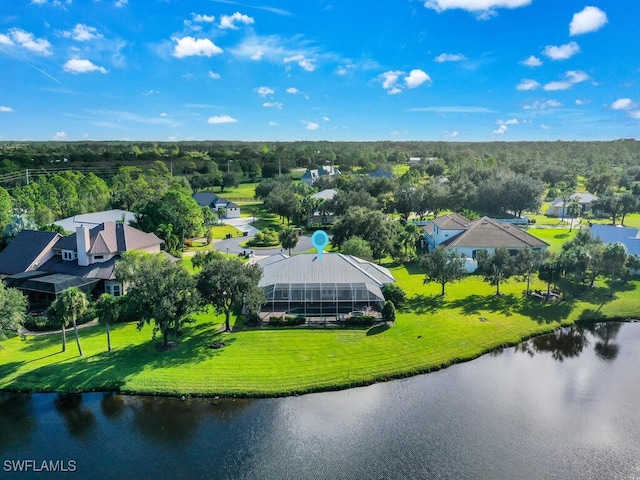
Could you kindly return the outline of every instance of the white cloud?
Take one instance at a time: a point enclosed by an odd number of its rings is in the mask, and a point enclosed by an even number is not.
[[[210,70],[208,73],[208,77],[212,79],[216,79],[216,80],[221,78],[221,75],[217,73]]]
[[[314,122],[302,122],[307,124],[305,128],[308,130],[316,130],[320,127],[318,123]]]
[[[228,115],[224,114],[224,115],[213,116],[208,119],[207,123],[210,124],[225,124],[234,123],[238,122],[238,120]]]
[[[90,60],[85,59],[81,59],[75,58],[68,61],[63,65],[63,69],[68,72],[76,74],[83,73],[90,73],[96,71],[105,74],[108,72],[104,67],[93,64]]]
[[[299,45],[300,42],[296,39],[284,39],[277,35],[263,36],[249,35],[236,47],[230,49],[231,53],[237,57],[246,58],[256,61],[268,61],[275,64],[285,64],[287,69],[291,68],[289,63],[296,63],[305,70],[310,71],[315,70],[316,66],[317,49]]]
[[[215,16],[205,15],[192,13],[192,17],[194,22],[201,23],[213,23],[215,20]]]
[[[529,5],[532,0],[426,0],[424,6],[440,12],[450,9],[462,9],[476,14],[479,19],[487,19],[497,14],[496,9],[501,8],[506,8],[510,9],[517,8]]]
[[[383,89],[391,89],[396,83],[399,77],[403,73],[400,71],[387,71],[380,75],[383,81]]]
[[[462,54],[457,54],[443,53],[439,55],[434,59],[434,60],[439,63],[450,62],[456,62],[461,61],[466,59],[466,57]]]
[[[580,106],[590,104],[591,102],[590,100],[580,99],[576,99],[575,102],[576,105]]]
[[[225,29],[237,29],[237,23],[248,25],[254,23],[254,18],[250,17],[239,12],[235,12],[232,16],[224,15],[221,16],[219,27]]]
[[[8,45],[18,44],[19,46],[37,54],[44,55],[51,55],[51,44],[45,39],[40,39],[35,37],[34,34],[18,28],[9,29],[8,35],[2,35],[2,39],[0,39],[0,43]]]
[[[157,90],[151,89],[149,90],[143,91],[142,94],[144,96],[149,96],[155,94],[159,94],[159,91]]]
[[[431,82],[431,79],[427,73],[419,69],[413,69],[404,79],[406,86],[411,89],[419,86],[426,82]]]
[[[280,102],[265,102],[264,104],[263,102],[263,107],[268,108],[274,108],[281,109],[283,108],[283,104]]]
[[[569,27],[570,35],[574,36],[596,31],[603,27],[608,21],[606,13],[598,8],[593,6],[586,6],[583,10],[573,15],[573,17]]]
[[[265,97],[269,95],[272,95],[276,92],[273,88],[265,86],[261,86],[256,89],[256,91],[260,96]]]
[[[542,124],[540,126],[541,129],[545,130],[549,130],[552,128],[548,125]]]
[[[347,67],[343,66],[338,66],[335,71],[336,74],[339,75],[346,75],[349,71]]]
[[[534,90],[540,87],[540,85],[537,81],[530,79],[524,79],[516,86],[517,90],[523,91],[527,91]]]
[[[564,75],[564,80],[551,82],[547,83],[543,87],[545,91],[552,91],[565,90],[569,89],[574,85],[585,81],[589,79],[589,75],[582,71],[567,71]]]
[[[543,49],[543,54],[553,60],[563,60],[568,59],[580,51],[580,46],[575,42],[573,41],[563,45],[557,46],[546,46],[544,50]]]
[[[267,124],[270,126],[278,126],[278,123],[274,121],[271,121]]]
[[[72,31],[63,31],[62,34],[65,38],[72,38],[73,40],[81,42],[103,37],[103,35],[97,32],[97,28],[82,24],[77,24]]]
[[[289,57],[285,57],[283,60],[285,64],[293,62],[298,64],[303,69],[310,72],[315,70],[316,66],[315,65],[314,60],[306,58],[303,54],[299,54]]]
[[[517,125],[520,123],[518,119],[514,118],[506,121],[500,120],[499,119],[496,123],[500,125],[502,124],[507,125]]]
[[[0,112],[11,112],[15,111],[10,107],[6,106],[0,106]]]
[[[295,95],[300,93],[300,92],[297,88],[293,87],[290,87],[286,89],[286,91],[287,93]]]
[[[176,43],[173,56],[177,58],[182,58],[192,56],[203,56],[210,57],[214,55],[220,54],[224,51],[220,47],[216,46],[212,41],[206,38],[198,39],[190,36],[186,36],[181,38],[174,37],[172,38]]]
[[[531,55],[526,59],[521,62],[519,62],[523,65],[530,67],[538,67],[543,65],[543,62],[537,57],[533,55]]]
[[[328,116],[324,116],[322,117],[323,121],[328,122],[330,122],[330,118]]]
[[[54,136],[52,138],[53,141],[63,140],[67,138],[67,134],[63,131],[58,131],[60,132],[56,132]]]
[[[556,108],[562,106],[561,102],[554,100],[548,100],[543,102],[535,100],[532,104],[522,106],[526,110],[543,110],[549,108]]]
[[[498,129],[493,130],[492,133],[495,134],[502,135],[506,133],[508,129],[506,125],[505,124],[501,124]]]
[[[640,119],[640,110],[637,110],[629,112],[628,116],[634,119]]]
[[[4,34],[0,34],[0,44],[7,45],[13,45],[13,42],[9,36]]]
[[[116,7],[120,8],[125,6],[128,4],[128,0],[116,0],[115,5]]]
[[[166,117],[169,115],[165,112],[163,112],[158,115],[161,117]]]
[[[619,98],[611,104],[611,108],[615,110],[627,110],[633,108],[635,105],[631,98]]]
[[[455,138],[459,136],[459,132],[458,131],[455,131],[451,132],[445,132],[447,136],[451,138]]]

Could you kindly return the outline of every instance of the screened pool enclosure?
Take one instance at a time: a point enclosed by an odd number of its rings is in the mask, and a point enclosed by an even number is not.
[[[261,311],[284,312],[292,314],[309,315],[337,315],[370,308],[380,309],[385,302],[379,287],[362,283],[278,283],[265,287],[265,294],[267,301]]]

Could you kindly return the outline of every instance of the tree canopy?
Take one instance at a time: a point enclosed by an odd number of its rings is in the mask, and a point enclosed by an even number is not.
[[[133,306],[134,312],[139,320],[138,328],[142,329],[145,324],[154,323],[152,336],[154,339],[159,331],[162,336],[164,348],[168,347],[169,337],[178,338],[184,325],[193,321],[192,315],[200,309],[201,305],[199,295],[195,288],[195,280],[182,265],[173,263],[163,254],[153,255],[138,251],[125,252],[120,261],[116,263],[115,271],[116,279],[122,283],[126,291],[128,304]]]
[[[246,296],[258,297],[258,283],[262,275],[262,268],[256,264],[245,264],[237,258],[231,257],[218,257],[205,264],[197,276],[197,288],[205,303],[212,305],[218,314],[225,314],[225,325],[226,331],[230,331],[230,316],[234,303],[242,303]]]

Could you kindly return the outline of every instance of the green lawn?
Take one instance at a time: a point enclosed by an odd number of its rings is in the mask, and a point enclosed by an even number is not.
[[[413,267],[392,266],[392,271],[409,296],[407,306],[399,311],[396,324],[388,329],[381,326],[364,329],[242,329],[230,334],[219,333],[223,318],[208,313],[199,315],[198,321],[187,328],[179,346],[170,352],[158,352],[151,338],[151,326],[138,331],[135,324],[119,324],[112,328],[113,352],[106,353],[106,337],[102,326],[89,327],[80,331],[85,357],[79,358],[71,335],[66,353],[60,353],[60,335],[17,337],[0,342],[0,389],[27,391],[73,391],[116,390],[128,393],[160,394],[239,395],[280,395],[346,387],[430,371],[456,362],[474,358],[492,349],[572,323],[582,317],[639,317],[637,282],[631,283],[598,310],[608,291],[604,288],[579,301],[546,304],[521,296],[524,284],[512,281],[502,286],[503,297],[493,296],[494,289],[477,277],[470,277],[461,282],[447,286],[447,295],[439,298],[439,284],[422,284],[423,275]],[[207,346],[218,339],[225,343],[225,348],[214,350]],[[534,288],[545,288],[539,282]]]
[[[570,233],[569,228],[528,228],[527,232],[550,244],[549,251],[555,253],[559,252],[563,243],[574,237],[578,229],[574,229]]]

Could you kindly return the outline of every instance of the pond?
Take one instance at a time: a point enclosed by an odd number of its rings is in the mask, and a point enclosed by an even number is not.
[[[0,458],[5,478],[150,478],[275,479],[338,478],[351,479],[400,478],[565,479],[640,478],[640,323],[603,323],[566,329],[431,374],[354,389],[277,399],[187,399],[140,397],[98,393],[65,395],[0,393]]]

